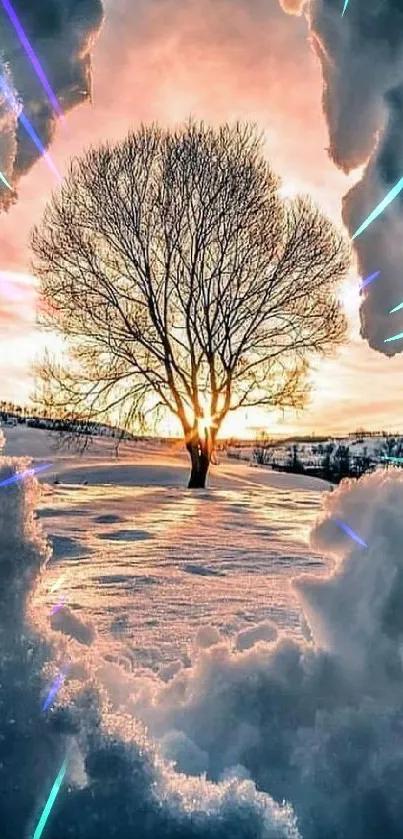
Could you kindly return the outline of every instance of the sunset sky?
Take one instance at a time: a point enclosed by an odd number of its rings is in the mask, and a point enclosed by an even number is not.
[[[286,13],[277,0],[188,0],[108,0],[105,4],[105,22],[92,52],[93,62],[92,103],[81,104],[68,114],[66,126],[59,124],[49,153],[63,175],[71,157],[106,138],[117,139],[142,121],[172,124],[193,115],[214,124],[237,119],[254,121],[264,130],[268,160],[283,180],[285,193],[307,192],[336,223],[341,225],[341,198],[361,176],[362,169],[346,175],[336,168],[326,152],[329,141],[327,127],[322,111],[322,80],[320,64],[310,45],[306,17]],[[314,386],[309,407],[298,415],[263,414],[255,410],[229,421],[224,430],[229,434],[252,434],[260,424],[275,433],[339,433],[360,427],[398,429],[403,415],[403,357],[388,358],[373,350],[359,336],[357,270],[352,270],[349,283],[340,292],[350,316],[350,339],[334,359],[318,363],[312,377]],[[35,293],[23,299],[0,299],[0,398],[25,403],[33,386],[29,366],[46,342],[34,326]],[[30,277],[29,231],[39,220],[56,181],[43,159],[38,161],[18,183],[18,203],[0,217],[0,271],[24,275],[20,282],[34,286],[35,280]],[[289,11],[299,3],[283,2]]]

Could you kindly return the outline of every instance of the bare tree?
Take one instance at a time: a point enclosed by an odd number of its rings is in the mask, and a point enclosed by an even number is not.
[[[307,197],[285,202],[277,192],[280,184],[265,160],[262,141],[252,125],[223,126],[217,130],[192,122],[173,131],[144,126],[114,146],[106,144],[73,161],[67,178],[46,209],[41,225],[33,231],[34,272],[40,277],[44,312],[40,321],[66,338],[70,361],[63,366],[48,358],[41,369],[42,382],[52,387],[60,408],[93,419],[113,415],[123,429],[159,411],[170,412],[180,422],[191,461],[190,487],[204,487],[216,436],[228,413],[247,406],[302,407],[307,391],[306,376],[311,355],[328,351],[345,336],[345,319],[333,292],[349,267],[350,247]]]
[[[274,444],[273,439],[265,432],[264,432],[256,438],[256,442],[253,451],[253,460],[259,465],[268,465],[272,458],[272,451]]]

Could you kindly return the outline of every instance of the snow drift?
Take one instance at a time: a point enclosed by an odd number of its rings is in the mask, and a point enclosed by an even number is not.
[[[154,680],[125,686],[115,698],[147,723],[156,738],[163,738],[165,755],[175,760],[178,769],[202,766],[210,780],[217,781],[231,772],[248,777],[277,800],[292,803],[303,839],[380,839],[401,839],[403,815],[401,780],[403,769],[403,620],[401,607],[403,598],[403,523],[401,513],[403,502],[403,474],[396,469],[373,473],[358,481],[346,481],[334,492],[326,495],[323,514],[312,534],[312,546],[334,556],[335,572],[327,578],[300,578],[295,581],[312,639],[305,644],[284,636],[262,644],[257,631],[253,647],[245,651],[238,639],[233,650],[222,639],[207,649],[200,649],[193,666],[178,673],[163,687]],[[369,547],[361,547],[336,524],[336,519],[346,522]]]

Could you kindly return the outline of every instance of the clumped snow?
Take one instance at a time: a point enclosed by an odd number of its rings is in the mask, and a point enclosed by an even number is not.
[[[198,756],[211,780],[220,781],[232,767],[243,766],[250,778],[277,800],[287,800],[293,805],[303,839],[380,839],[400,839],[403,814],[401,779],[403,768],[402,680],[403,626],[401,605],[403,600],[402,516],[403,474],[398,470],[380,471],[356,481],[346,481],[335,492],[324,497],[324,510],[312,532],[312,545],[336,558],[334,573],[326,577],[301,577],[294,583],[314,641],[310,644],[282,634],[267,643],[258,642],[246,652],[235,652],[224,637],[196,654],[190,665],[162,686],[155,680],[128,681],[119,695],[115,678],[114,695],[134,716],[142,718],[156,738],[164,741],[165,754],[175,760],[178,769],[189,768]],[[334,518],[344,519],[365,540],[369,549],[363,549],[335,525]]]
[[[51,473],[0,488],[0,734],[0,818],[3,839],[30,838],[69,744],[74,743],[69,773],[46,829],[46,839],[135,839],[332,839],[401,839],[403,751],[402,707],[403,685],[403,557],[403,473],[398,469],[381,469],[357,481],[345,481],[331,494],[320,481],[224,463],[213,471],[209,490],[196,494],[183,489],[188,463],[177,454],[128,447],[122,461],[112,461],[103,447],[82,461],[55,456]],[[41,712],[44,697],[67,659],[72,666],[52,709]],[[25,460],[1,460],[0,479],[27,468]],[[50,457],[43,431],[32,443],[37,459]],[[336,524],[343,520],[369,547],[363,549]],[[53,538],[68,540],[56,558],[50,558]],[[51,619],[50,610],[64,593],[68,604]],[[132,532],[147,532],[149,539],[130,538]],[[58,590],[50,591],[64,573],[65,577]]]

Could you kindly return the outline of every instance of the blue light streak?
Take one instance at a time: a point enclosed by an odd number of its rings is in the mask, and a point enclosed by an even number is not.
[[[360,291],[364,288],[372,281],[382,272],[378,271],[377,271],[364,280],[362,282],[359,287]]]
[[[395,312],[403,308],[403,302],[402,302],[391,310],[390,309],[390,314]]]
[[[399,194],[403,188],[403,176],[395,186],[389,191],[385,197],[377,206],[358,229],[352,237],[352,241],[361,234],[389,205]]]
[[[0,76],[0,89],[3,93],[11,107],[15,110],[19,120],[37,148],[59,181],[61,182],[62,178],[51,158],[49,154],[44,147],[30,122],[17,103],[13,94],[6,82],[4,78]]]
[[[60,106],[41,65],[23,29],[16,13],[9,0],[1,0],[3,7],[9,18],[28,57],[42,85],[45,90],[52,105],[59,117],[63,118],[63,114]]]
[[[46,464],[41,466],[36,467],[17,474],[0,482],[0,487],[8,485],[16,482],[25,478],[26,477],[31,476],[38,472],[48,468],[53,464]]]
[[[63,683],[67,675],[68,671],[68,666],[63,669],[61,673],[53,684],[50,690],[47,698],[42,707],[43,712],[48,709],[52,703],[56,695]]]
[[[53,785],[49,796],[39,821],[33,836],[33,839],[40,839],[57,796],[65,776],[70,758],[70,751],[66,756]]]
[[[367,548],[368,546],[349,526],[342,521],[337,519],[335,519],[336,522],[339,526],[342,529],[349,535],[359,544],[363,547]]]
[[[397,340],[401,338],[403,338],[403,332],[389,338],[385,339],[384,340],[385,343]]]
[[[0,172],[0,181],[12,191],[13,191],[12,188],[5,177],[1,171]]]
[[[345,0],[344,5],[344,7],[342,13],[342,17],[343,17],[347,8],[349,1],[350,0]]]
[[[41,142],[33,127],[25,115],[21,111],[18,116],[19,120],[32,140],[34,144],[38,149],[50,168],[56,176],[60,183],[63,180],[60,174],[48,153]]]
[[[382,459],[389,460],[393,462],[399,463],[403,463],[403,458],[391,456],[384,455]]]

